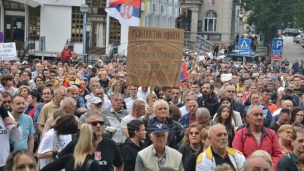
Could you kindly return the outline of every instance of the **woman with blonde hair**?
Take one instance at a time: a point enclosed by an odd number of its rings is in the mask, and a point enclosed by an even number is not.
[[[19,94],[25,98],[23,99],[27,99],[28,96],[31,91],[31,88],[29,86],[23,85],[19,87]]]
[[[30,152],[30,151],[23,149],[19,149],[21,150],[16,150],[11,153],[8,158],[5,166],[4,171],[16,171],[18,170],[37,171],[37,163],[35,158],[34,157],[33,153]]]
[[[273,164],[272,158],[269,153],[263,150],[256,150],[256,151],[252,153],[250,157],[262,157],[266,162],[270,164],[271,168],[270,166],[271,169],[272,167],[274,171],[277,169],[275,168],[273,168]]]
[[[82,124],[80,131],[80,136],[73,153],[68,154],[49,164],[44,167],[41,171],[51,171],[64,169],[68,171],[72,170],[77,171],[94,171],[99,170],[99,166],[98,162],[94,159],[92,155],[94,152],[98,144],[97,140],[97,136],[90,125],[85,123],[86,124]]]
[[[283,124],[285,125],[281,125],[277,132],[279,142],[283,156],[284,156],[293,151],[293,149],[291,145],[292,136],[293,132],[293,128],[292,126],[288,124]]]
[[[118,80],[114,80],[112,83],[110,88],[107,94],[110,96],[114,93],[120,93],[121,91],[121,82]]]

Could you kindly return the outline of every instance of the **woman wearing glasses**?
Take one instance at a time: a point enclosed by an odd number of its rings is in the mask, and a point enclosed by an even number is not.
[[[119,171],[123,171],[123,160],[122,158],[118,147],[114,141],[104,136],[104,120],[103,116],[100,111],[94,110],[89,110],[87,113],[86,123],[91,125],[94,132],[96,133],[97,137],[98,146],[96,148],[93,155],[93,158],[98,161],[99,165],[99,170],[106,171],[111,171],[113,166]],[[73,153],[76,145],[79,139],[75,139],[68,144],[58,155],[59,159],[67,154],[72,153]]]
[[[201,132],[202,128],[199,124],[195,123],[194,123],[190,125],[186,131],[185,134],[184,141],[185,139],[185,144],[181,146],[178,150],[182,155],[182,160],[184,168],[185,167],[187,166],[187,162],[190,156],[195,153],[200,153],[204,149],[201,140]]]
[[[300,124],[304,125],[304,113],[303,109],[302,109],[298,107],[294,107],[291,112],[291,117],[290,124],[296,123],[300,123]]]
[[[283,156],[284,156],[293,151],[293,149],[291,143],[292,138],[293,128],[292,126],[288,124],[285,124],[281,126],[280,127],[277,132],[279,142]]]

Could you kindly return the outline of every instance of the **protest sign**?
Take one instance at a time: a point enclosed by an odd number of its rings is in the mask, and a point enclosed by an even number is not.
[[[221,81],[224,81],[222,82],[227,81],[231,80],[232,76],[232,74],[221,74]]]
[[[17,57],[16,46],[14,42],[10,42],[12,43],[1,43],[0,46],[0,59],[1,61],[5,61],[10,60],[8,61],[16,60]]]
[[[184,29],[162,28],[140,27],[131,27],[130,25],[128,35],[127,72],[127,85],[144,86],[180,87],[180,78],[182,59],[183,52],[184,34]]]

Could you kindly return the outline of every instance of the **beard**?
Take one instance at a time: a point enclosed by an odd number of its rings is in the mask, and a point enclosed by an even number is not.
[[[206,93],[204,93],[203,92],[202,97],[204,100],[208,100],[210,98],[210,94]]]

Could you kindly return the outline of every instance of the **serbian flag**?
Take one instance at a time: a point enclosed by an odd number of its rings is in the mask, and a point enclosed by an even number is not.
[[[210,5],[215,4],[215,0],[209,0]]]
[[[184,80],[188,79],[187,66],[185,62],[182,63],[180,78],[180,81],[184,81]]]
[[[141,0],[115,0],[109,3],[109,7],[105,8],[105,10],[109,16],[113,17],[118,20],[119,20],[120,24],[122,24],[132,26],[139,26],[140,24],[141,4]]]

